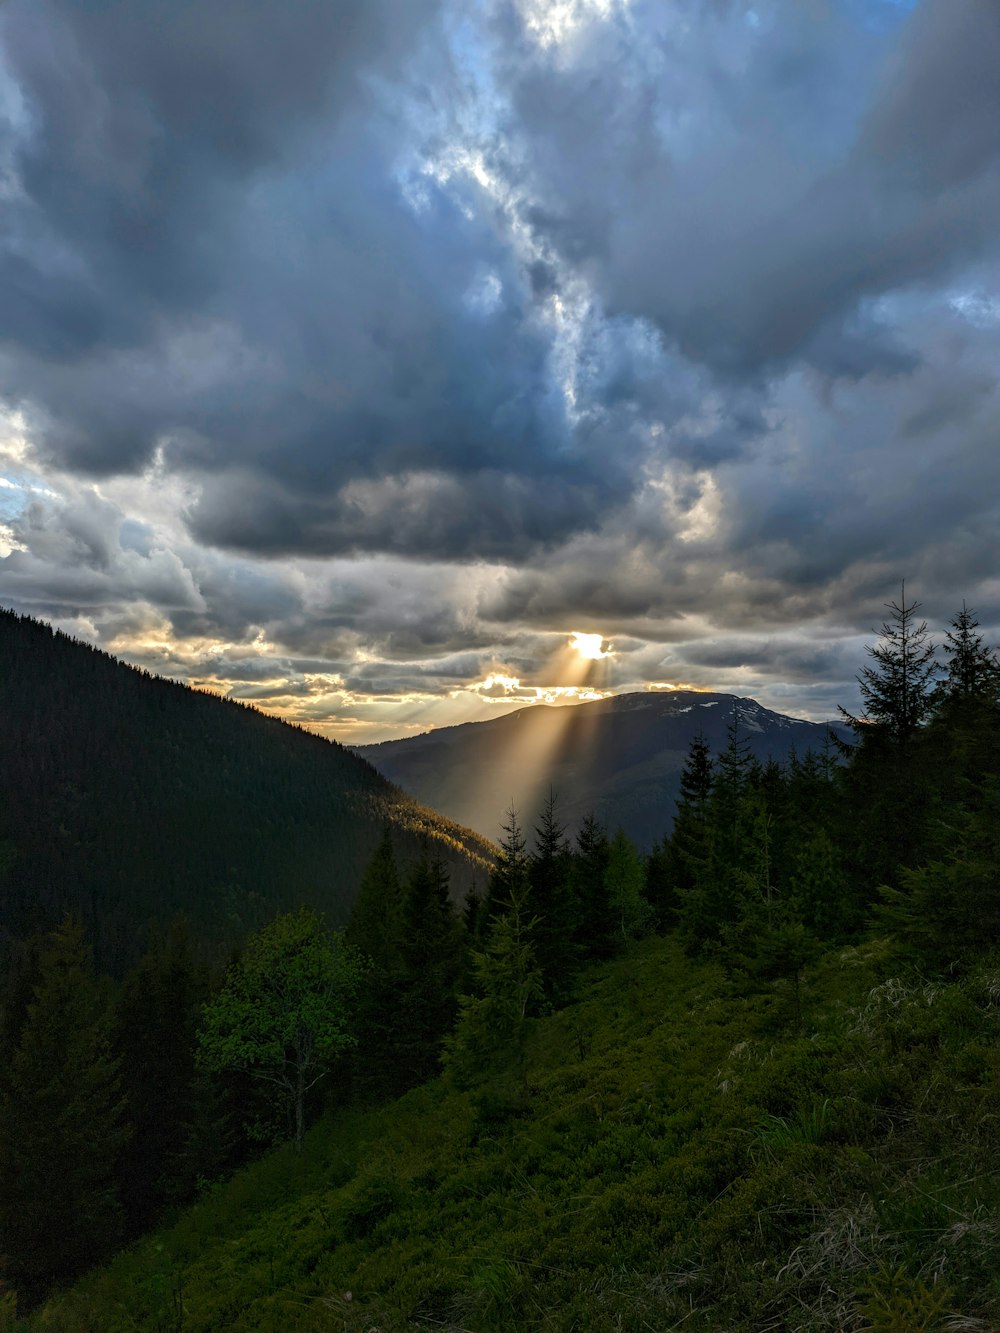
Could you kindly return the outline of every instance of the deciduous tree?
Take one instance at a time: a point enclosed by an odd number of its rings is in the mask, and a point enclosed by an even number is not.
[[[244,952],[230,968],[220,993],[205,1006],[198,1036],[200,1063],[212,1070],[240,1069],[274,1087],[294,1126],[294,1141],[300,1150],[304,1133],[306,1094],[329,1073],[338,1057],[355,1044],[354,1009],[363,969],[358,953],[337,934],[329,932],[315,913],[304,909],[279,916],[249,940]]]

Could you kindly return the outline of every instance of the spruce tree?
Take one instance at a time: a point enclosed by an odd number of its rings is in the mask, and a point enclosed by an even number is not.
[[[537,917],[534,945],[546,995],[557,1002],[566,999],[570,991],[578,953],[573,935],[575,917],[569,848],[564,831],[556,816],[556,801],[552,790],[543,807],[536,830],[535,846],[528,863],[529,889],[527,907],[529,915]]]
[[[929,637],[927,623],[916,618],[920,603],[906,601],[905,582],[901,586],[900,601],[887,603],[890,617],[883,622],[879,642],[866,648],[873,664],[863,668],[857,677],[864,706],[864,713],[858,718],[841,707],[841,714],[859,737],[884,736],[898,744],[905,744],[927,717],[931,707],[931,681],[934,670],[935,647]]]
[[[995,652],[987,647],[982,636],[978,633],[979,621],[963,601],[962,610],[951,620],[951,628],[945,634],[944,650],[947,655],[947,678],[942,691],[946,699],[971,700],[985,698],[995,702],[1000,686],[1000,663]]]
[[[393,975],[399,968],[403,899],[391,831],[386,825],[377,849],[366,869],[345,930],[345,940],[373,963],[373,977]]]
[[[708,855],[708,808],[713,785],[714,767],[709,747],[703,732],[699,731],[692,739],[681,775],[675,814],[671,832],[653,851],[647,861],[646,880],[646,895],[654,910],[658,929],[665,930],[676,924],[683,896],[692,890],[697,876]]]
[[[122,1235],[122,1213],[118,1190],[118,1162],[128,1137],[118,1061],[112,1052],[112,1020],[107,995],[91,972],[90,955],[79,926],[67,917],[48,939],[41,955],[38,979],[4,1085],[3,1123],[6,1129],[0,1147],[0,1228],[10,1279],[27,1305],[37,1300],[52,1286],[65,1283],[115,1248]]]
[[[623,830],[619,828],[610,842],[606,872],[606,889],[611,918],[614,924],[616,942],[619,948],[623,948],[644,933],[651,921],[653,912],[644,895],[645,879],[644,870],[635,848]]]
[[[197,1075],[194,1060],[195,1038],[200,1012],[210,990],[207,969],[197,960],[187,921],[179,917],[157,939],[124,981],[117,1008],[116,1046],[122,1058],[122,1077],[133,1134],[122,1158],[122,1198],[131,1234],[147,1228],[167,1201],[186,1197],[196,1180],[186,1165],[189,1127],[194,1117]]]
[[[585,818],[577,835],[576,846],[572,859],[572,887],[577,906],[577,923],[576,940],[582,956],[597,960],[609,958],[614,952],[614,927],[608,895],[607,872],[609,853],[609,843],[606,832],[592,813]]]
[[[397,1015],[391,1036],[401,1088],[424,1081],[437,1073],[443,1041],[454,1024],[458,1003],[457,995],[464,968],[464,929],[450,901],[448,875],[441,862],[425,855],[411,870],[406,887],[400,948],[401,964],[395,999]]]
[[[398,1043],[400,1016],[398,995],[402,980],[403,909],[404,899],[390,829],[386,827],[379,845],[366,870],[345,931],[345,940],[372,964],[358,998],[358,1043],[350,1057],[351,1080],[354,1091],[376,1095],[399,1090],[401,1083]]]
[[[528,862],[526,842],[516,811],[513,807],[508,810],[502,829],[503,835],[499,841],[499,855],[488,880],[487,891],[481,914],[484,921],[484,934],[488,938],[494,919],[508,910],[514,900],[525,901],[529,888]]]
[[[445,1048],[446,1071],[462,1086],[472,1082],[483,1075],[500,1069],[509,1074],[522,1075],[528,1016],[543,996],[542,977],[536,962],[532,937],[536,922],[526,913],[526,894],[523,884],[520,892],[516,890],[505,911],[495,918],[487,946],[473,954],[473,992],[461,997],[457,1025]]]

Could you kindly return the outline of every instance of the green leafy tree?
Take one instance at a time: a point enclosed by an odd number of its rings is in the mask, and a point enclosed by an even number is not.
[[[200,1063],[210,1071],[241,1070],[273,1087],[292,1124],[296,1148],[301,1149],[305,1126],[305,1095],[328,1074],[336,1061],[355,1044],[354,1022],[355,1000],[364,968],[357,952],[338,934],[329,933],[316,913],[302,909],[279,916],[249,940],[244,952],[230,968],[221,991],[205,1006],[198,1036]]]
[[[4,1132],[0,1142],[0,1232],[9,1277],[28,1305],[53,1285],[65,1283],[113,1249],[123,1233],[118,1187],[118,1161],[128,1137],[118,1061],[112,1052],[112,1019],[105,989],[92,975],[89,952],[80,927],[67,916],[47,940],[40,956],[38,976],[10,1066],[4,1071],[2,1117]]]

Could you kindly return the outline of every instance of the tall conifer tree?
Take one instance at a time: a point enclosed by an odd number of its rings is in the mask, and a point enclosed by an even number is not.
[[[411,1086],[436,1074],[443,1042],[454,1023],[458,1004],[457,994],[464,969],[465,936],[461,922],[450,901],[448,875],[441,862],[425,856],[411,870],[406,887],[400,951],[401,968],[396,1000],[395,1042],[399,1072],[403,1086]]]
[[[4,1087],[4,1136],[0,1148],[0,1228],[10,1278],[27,1304],[39,1299],[50,1286],[64,1283],[112,1250],[122,1235],[122,1213],[118,1191],[118,1161],[128,1136],[118,1062],[112,1052],[112,1020],[106,994],[91,972],[89,952],[80,928],[68,917],[47,941],[40,960],[39,975]]]
[[[555,794],[551,791],[543,807],[536,830],[535,846],[528,863],[529,892],[527,901],[529,914],[537,917],[534,940],[536,959],[541,971],[546,995],[557,1001],[564,1000],[569,994],[578,953],[573,934],[575,919],[569,847],[557,818]]]

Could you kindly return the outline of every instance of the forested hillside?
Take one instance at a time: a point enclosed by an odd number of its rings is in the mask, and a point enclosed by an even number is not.
[[[717,761],[699,736],[690,745],[674,829],[647,855],[589,818],[568,838],[554,798],[528,833],[511,814],[485,896],[455,913],[444,869],[430,857],[400,864],[389,835],[375,851],[342,937],[305,911],[277,916],[222,975],[208,976],[176,931],[115,990],[93,974],[80,930],[68,922],[37,944],[21,984],[7,983],[2,1012],[0,1227],[6,1253],[0,1309],[8,1328],[63,1333],[124,1330],[370,1330],[646,1329],[986,1333],[1000,1325],[996,1084],[1000,1071],[1000,664],[963,608],[938,654],[905,602],[893,608],[859,680],[866,709],[841,760],[805,754],[784,767],[755,761],[735,723]],[[195,1191],[205,1197],[173,1225],[59,1295],[73,1277]],[[225,1181],[260,1138],[295,1144]]]
[[[0,943],[53,927],[68,910],[83,924],[102,968],[120,972],[139,957],[149,925],[185,913],[198,935],[216,943],[234,943],[281,910],[304,902],[325,912],[333,922],[345,922],[363,873],[387,825],[402,858],[418,856],[425,838],[450,869],[456,894],[485,879],[491,849],[481,838],[422,808],[345,748],[254,711],[131,668],[28,617],[0,613],[0,842],[4,849],[0,901]]]

